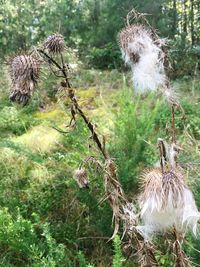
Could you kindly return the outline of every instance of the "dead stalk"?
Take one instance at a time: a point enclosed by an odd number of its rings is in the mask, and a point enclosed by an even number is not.
[[[99,169],[103,170],[105,193],[104,200],[108,200],[113,212],[113,217],[114,231],[112,236],[109,240],[113,239],[118,232],[121,223],[126,224],[129,218],[125,217],[123,210],[128,203],[118,178],[117,172],[117,168],[114,162],[109,154],[106,150],[105,145],[105,140],[101,140],[99,136],[95,130],[95,127],[89,119],[81,108],[78,102],[68,77],[68,72],[69,68],[66,67],[62,53],[60,53],[61,61],[62,66],[53,58],[42,49],[36,50],[46,59],[49,64],[53,64],[62,75],[61,76],[65,79],[61,83],[61,85],[65,90],[72,103],[71,113],[72,117],[71,119],[70,126],[76,120],[75,116],[80,115],[91,134],[93,140],[104,159],[104,163],[103,165],[98,161],[92,157],[90,157],[83,162],[83,164],[87,163],[88,161],[92,161]],[[144,267],[150,266],[146,262],[150,262],[154,265],[151,266],[158,266],[156,259],[154,255],[154,251],[151,246],[145,242],[143,238],[136,229],[134,226],[133,234],[127,231],[125,234],[130,243],[134,242],[138,251],[138,260],[139,266]],[[136,227],[136,221],[130,223]],[[63,131],[59,131],[59,132],[67,133]]]

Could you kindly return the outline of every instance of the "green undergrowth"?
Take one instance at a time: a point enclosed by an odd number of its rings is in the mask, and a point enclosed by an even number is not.
[[[99,157],[96,149],[91,141],[91,136],[81,118],[77,118],[76,125],[73,129],[67,126],[70,120],[70,102],[65,96],[61,98],[58,83],[47,79],[44,88],[40,86],[29,106],[23,108],[8,101],[8,84],[2,84],[0,98],[0,193],[0,249],[1,255],[0,266],[27,266],[90,267],[94,266],[101,267],[109,266],[113,261],[113,266],[124,266],[124,262],[121,252],[121,242],[117,237],[114,243],[114,253],[111,242],[106,242],[112,234],[112,213],[107,202],[99,203],[104,195],[104,185],[101,175],[95,170],[89,168],[89,176],[91,185],[89,190],[79,189],[73,178],[73,172],[85,158],[91,155]],[[156,143],[159,137],[169,141],[170,110],[165,100],[154,94],[139,96],[134,95],[124,75],[120,74],[116,71],[110,72],[85,71],[79,72],[75,80],[75,89],[82,108],[93,123],[97,132],[104,135],[107,148],[117,164],[120,181],[129,199],[135,200],[138,193],[138,179],[141,172],[144,168],[152,166],[158,159],[158,154]],[[181,163],[188,167],[188,179],[194,191],[197,202],[200,207],[199,184],[198,178],[199,172],[199,143],[200,139],[199,98],[200,89],[196,84],[191,97],[190,86],[193,81],[179,81],[177,85],[181,95],[181,103],[185,111],[185,117],[178,109],[176,115],[177,139],[183,149],[180,158]],[[196,263],[199,258],[198,253],[190,247],[198,248],[199,240],[189,236],[187,250]],[[157,255],[161,263],[166,261],[163,256]],[[56,128],[66,132],[62,135]],[[130,260],[127,266],[134,266]],[[51,93],[51,84],[53,89]]]

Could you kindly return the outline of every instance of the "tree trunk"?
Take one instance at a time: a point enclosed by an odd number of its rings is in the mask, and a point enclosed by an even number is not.
[[[183,5],[184,10],[183,23],[183,31],[185,35],[186,38],[187,34],[187,5],[186,4],[187,0],[184,0],[183,4],[184,6]]]
[[[190,16],[190,24],[191,38],[191,45],[193,46],[195,42],[195,38],[194,25],[194,0],[190,0],[191,5]]]
[[[177,31],[177,9],[176,0],[173,0],[173,22],[172,29],[173,37],[174,37]]]

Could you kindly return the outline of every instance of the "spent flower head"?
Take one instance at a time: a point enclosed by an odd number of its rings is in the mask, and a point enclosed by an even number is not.
[[[12,83],[10,96],[10,100],[16,102],[21,103],[24,105],[26,105],[31,97],[36,84],[39,78],[40,70],[40,63],[41,63],[38,59],[31,55],[22,54],[16,56],[11,59],[9,64],[10,68],[10,76]]]
[[[54,35],[50,35],[47,39],[44,44],[45,48],[47,49],[49,53],[57,54],[63,52],[65,47],[64,37],[60,34],[52,34]]]
[[[74,178],[80,188],[89,188],[89,181],[87,173],[85,169],[84,168],[80,168],[80,169],[75,170],[74,174]]]
[[[200,213],[199,213],[195,202],[194,197],[191,191],[185,183],[182,169],[178,167],[171,170],[163,172],[160,168],[156,168],[145,171],[142,176],[143,184],[143,191],[140,196],[139,200],[139,204],[141,209],[141,215],[144,225],[139,227],[139,229],[146,239],[150,237],[154,232],[164,232],[173,229],[174,225],[179,231],[185,232],[188,227],[196,234],[197,223],[200,218]]]

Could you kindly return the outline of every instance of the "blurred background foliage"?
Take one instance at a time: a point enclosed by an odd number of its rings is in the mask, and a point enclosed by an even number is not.
[[[140,12],[149,14],[148,19],[152,26],[158,29],[161,36],[169,39],[169,45],[173,69],[173,77],[185,75],[192,75],[198,67],[197,63],[200,59],[200,7],[199,0],[122,0],[27,0],[2,0],[0,10],[0,37],[1,57],[20,49],[25,50],[41,42],[45,37],[54,32],[59,32],[64,35],[68,46],[77,50],[80,57],[87,65],[94,68],[103,69],[122,68],[122,64],[120,52],[117,43],[117,34],[125,24],[127,13],[134,7]]]
[[[117,42],[117,34],[125,24],[126,14],[134,7],[141,12],[152,14],[148,18],[151,24],[158,29],[162,37],[168,38],[171,61],[173,68],[172,77],[176,79],[172,82],[180,98],[186,117],[180,112],[176,111],[176,125],[179,143],[183,149],[180,158],[180,163],[187,171],[188,176],[187,180],[194,192],[198,207],[200,207],[200,174],[200,88],[199,84],[200,32],[200,4],[198,0],[123,0],[31,0],[27,1],[13,0],[0,0],[0,50],[1,62],[4,63],[7,57],[21,50],[27,50],[36,45],[40,45],[46,37],[54,32],[59,32],[64,35],[68,48],[65,55],[73,67],[71,79],[81,106],[96,126],[97,131],[105,136],[108,150],[117,163],[120,180],[129,200],[136,201],[139,190],[138,178],[142,170],[156,163],[158,159],[156,143],[158,137],[168,139],[170,119],[170,109],[161,96],[153,94],[138,96],[134,95],[131,79],[123,64]],[[96,171],[89,169],[91,188],[87,190],[80,190],[73,178],[73,173],[83,159],[90,155],[98,156],[97,152],[91,145],[90,136],[82,121],[78,118],[75,130],[66,129],[70,119],[70,103],[66,96],[61,98],[60,81],[54,78],[44,66],[38,87],[29,106],[23,108],[8,101],[9,83],[7,67],[3,63],[0,72],[0,216],[0,266],[9,267],[17,266],[52,267],[134,267],[133,259],[125,260],[127,255],[123,255],[123,244],[118,235],[113,242],[107,242],[112,234],[112,213],[106,201],[99,205],[99,201],[104,195],[104,187],[101,175]],[[199,236],[195,238],[189,234],[186,239],[185,251],[197,265],[200,260],[199,248],[200,244]],[[157,252],[156,256],[161,266],[166,267],[172,266],[172,260],[164,244],[163,255]],[[70,131],[64,135],[55,130],[54,127]],[[157,246],[162,247],[162,242],[157,239]]]

